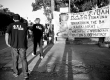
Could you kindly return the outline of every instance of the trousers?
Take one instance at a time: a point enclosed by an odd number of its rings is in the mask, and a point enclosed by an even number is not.
[[[35,37],[34,35],[33,41],[33,45],[34,45],[33,49],[35,56],[36,54],[36,48],[37,50],[39,46],[40,52],[40,56],[42,56],[43,52],[43,47],[42,49],[43,41],[42,36],[38,37]]]
[[[17,73],[18,75],[18,70],[19,62],[18,64],[19,57],[20,57],[22,64],[22,69],[24,76],[27,75],[28,69],[28,67],[26,55],[26,49],[21,48],[17,49],[18,48],[12,48],[12,53],[11,51],[13,64],[13,69],[14,73]]]

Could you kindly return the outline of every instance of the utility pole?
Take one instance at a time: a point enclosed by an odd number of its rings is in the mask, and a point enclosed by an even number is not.
[[[52,13],[51,11],[53,17],[53,13],[55,6],[54,8],[55,5],[54,0],[51,0],[51,9]]]
[[[52,17],[51,22],[52,24],[52,19],[54,18],[53,13],[53,12],[55,8],[55,4],[54,0],[51,0],[51,19]],[[54,25],[51,24],[52,36],[53,34],[52,39],[52,43],[56,42],[55,41],[54,29]]]
[[[69,14],[71,12],[71,8],[70,3],[71,5],[71,0],[69,0]]]

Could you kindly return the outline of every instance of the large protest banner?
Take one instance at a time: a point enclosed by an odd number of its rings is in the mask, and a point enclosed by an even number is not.
[[[77,13],[70,13],[69,16],[69,20],[68,20],[70,24],[69,25],[68,36],[71,37],[106,37],[110,36],[110,26],[105,26],[107,25],[106,21],[109,19],[110,22],[110,18],[107,17],[110,15],[110,6],[106,6],[104,7],[93,10],[83,12]]]

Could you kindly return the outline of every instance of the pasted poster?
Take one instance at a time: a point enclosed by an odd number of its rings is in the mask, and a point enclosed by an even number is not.
[[[69,17],[68,13],[62,13],[55,11],[53,12],[54,20],[53,18],[54,30],[55,36],[58,37],[58,36],[61,37],[67,37],[68,35],[67,36],[68,28],[68,21]]]
[[[60,32],[59,32],[62,36],[63,37],[68,37],[67,33],[68,31],[68,21],[69,17],[68,13],[60,13],[59,16],[59,26]]]
[[[56,11],[53,11],[53,15],[54,19],[52,19],[52,24],[54,24],[54,37],[57,37],[57,33],[60,31],[59,26],[59,15],[60,13]]]
[[[105,37],[110,36],[109,34],[110,32],[110,26],[105,26],[107,25],[106,21],[109,19],[110,22],[110,18],[107,17],[110,15],[110,6],[106,6],[104,7],[93,10],[83,12],[77,13],[70,13],[69,16],[69,24],[70,22],[69,27],[68,36],[71,37]]]

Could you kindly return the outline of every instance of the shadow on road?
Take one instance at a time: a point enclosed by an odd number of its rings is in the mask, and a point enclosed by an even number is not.
[[[41,72],[34,70],[38,67],[34,68],[34,69],[30,75],[30,79],[28,80],[74,80],[73,77],[72,62],[72,52],[69,45],[66,45],[62,60],[61,65],[59,62],[59,58],[58,56],[55,62],[52,67],[52,71],[51,72],[47,72],[47,67],[45,67],[45,70]],[[57,72],[58,67],[60,67],[60,68]],[[51,55],[49,58],[52,57]]]
[[[44,66],[43,69],[39,70],[38,67],[41,62],[41,59],[39,59],[34,68],[32,72],[30,73],[29,78],[28,80],[37,80],[35,79],[40,80],[49,80],[45,78],[47,77],[47,75],[48,77],[50,73],[46,73],[46,68]],[[45,56],[50,49],[52,48],[53,44],[49,44],[51,45],[48,45],[47,49],[45,50],[43,55],[45,58]],[[46,63],[51,59],[49,58],[53,56],[51,54],[48,59],[44,65],[46,65]]]
[[[18,78],[14,78],[13,73],[13,69],[12,71],[11,67],[2,67],[4,68],[0,68],[0,80],[22,80],[21,76],[22,77],[24,77],[20,75],[22,75],[22,69],[20,67],[19,72],[20,76]],[[50,50],[52,48],[53,44],[50,44],[43,49],[46,49],[43,56],[45,56],[49,49]],[[39,65],[39,64],[41,61],[41,59],[39,59],[37,63],[34,64],[38,65]],[[28,60],[28,64],[32,63],[30,62],[36,57],[33,57],[29,62]],[[8,56],[8,57],[12,57],[10,56],[12,55]],[[6,64],[5,62],[4,66]],[[29,56],[28,54],[27,56]],[[29,54],[30,54],[30,53],[29,52]],[[38,57],[38,54],[37,55]],[[3,64],[2,63],[2,65],[3,65]]]
[[[63,57],[62,62],[62,64],[60,72],[61,76],[60,74],[60,79],[58,80],[75,80],[73,79],[73,75],[72,62],[72,53],[71,46],[70,45],[66,45]]]

